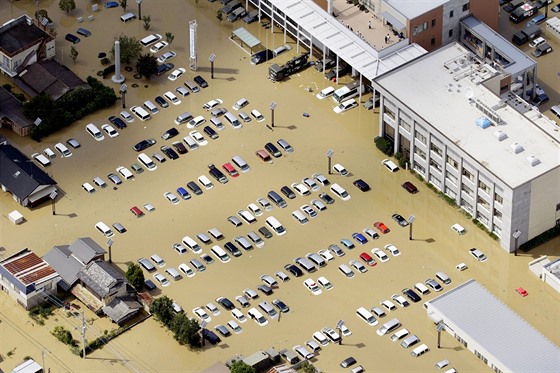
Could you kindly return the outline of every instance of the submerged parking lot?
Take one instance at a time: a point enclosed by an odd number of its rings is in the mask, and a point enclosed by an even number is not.
[[[90,121],[100,127],[122,110],[120,103],[38,143],[25,139],[14,139],[28,155],[73,137],[83,145],[68,158],[55,158],[48,171],[65,194],[56,204],[57,215],[52,217],[50,205],[25,213],[26,223],[15,228],[2,218],[2,245],[11,251],[26,246],[42,255],[54,245],[68,244],[79,237],[90,236],[104,247],[106,239],[95,228],[96,222],[121,223],[128,232],[113,236],[112,261],[124,270],[127,264],[157,253],[167,264],[159,272],[201,256],[190,251],[180,256],[171,245],[215,227],[224,234],[225,240],[202,246],[202,252],[211,255],[210,248],[260,228],[267,217],[274,216],[285,226],[287,234],[266,239],[263,247],[253,249],[225,264],[216,259],[204,272],[174,281],[152,293],[170,296],[192,317],[192,310],[222,297],[233,300],[247,288],[257,289],[262,274],[273,275],[297,257],[326,248],[346,237],[357,245],[315,272],[280,283],[273,294],[251,302],[251,307],[280,297],[291,310],[261,327],[251,320],[240,324],[244,332],[225,338],[215,347],[207,345],[203,352],[190,352],[179,344],[154,320],[148,320],[118,338],[113,347],[96,351],[88,360],[97,371],[108,368],[103,359],[124,359],[145,371],[200,371],[218,360],[225,361],[237,354],[246,356],[262,348],[289,349],[310,339],[313,333],[325,327],[334,328],[341,318],[352,333],[341,345],[329,344],[311,361],[324,371],[340,371],[339,362],[351,355],[367,370],[396,371],[400,370],[433,371],[435,362],[447,358],[458,371],[482,371],[485,365],[444,332],[442,336],[442,349],[436,349],[437,334],[420,302],[388,313],[376,326],[369,326],[355,315],[359,307],[371,308],[394,295],[445,270],[453,281],[444,290],[474,277],[555,343],[559,344],[557,297],[527,271],[528,256],[513,257],[404,169],[391,174],[381,163],[383,156],[372,143],[378,132],[378,116],[360,106],[337,116],[332,110],[336,103],[330,99],[318,100],[314,94],[332,84],[312,67],[280,84],[266,80],[269,63],[283,62],[298,53],[296,46],[273,62],[252,66],[248,55],[227,39],[235,25],[222,21],[221,26],[214,16],[217,6],[203,1],[196,7],[177,1],[167,1],[165,15],[153,4],[143,4],[142,13],[152,15],[152,27],[148,33],[138,24],[122,24],[118,18],[123,10],[104,10],[88,25],[92,32],[89,49],[82,47],[75,70],[81,75],[94,74],[99,68],[94,54],[109,47],[106,42],[123,31],[140,38],[152,32],[163,34],[175,25],[186,25],[184,14],[199,21],[199,70],[195,73],[188,70],[186,26],[172,30],[177,38],[164,50],[175,50],[179,55],[169,62],[188,71],[175,82],[167,80],[168,73],[145,82],[126,74],[129,91],[126,98],[127,108],[172,90],[199,74],[208,81],[209,87],[181,98],[182,103],[163,108],[148,121],[134,120],[114,138],[95,141],[84,129]],[[176,159],[157,164],[158,170],[143,172],[113,188],[113,184],[90,195],[80,186],[98,176],[104,179],[119,166],[131,167],[138,154],[131,148],[142,139],[155,138],[158,143],[144,151],[149,155],[187,135],[192,129],[174,123],[175,117],[185,111],[211,119],[202,106],[216,97],[224,101],[221,106],[237,115],[232,106],[242,97],[250,102],[242,111],[258,110],[265,116],[264,122],[251,121],[236,130],[223,119],[225,127],[215,140]],[[286,198],[287,208],[265,211],[254,224],[234,227],[226,218],[268,194],[318,172],[345,188],[352,197],[344,202],[323,186],[304,197]],[[172,205],[163,195],[208,174],[208,165],[229,162],[235,154],[244,158],[252,169],[223,185],[213,180],[214,188]],[[376,329],[393,316],[432,350],[417,359],[387,336],[377,336]],[[337,268],[378,247],[388,254],[390,259],[348,279]],[[326,191],[336,200],[306,224],[300,224],[290,214]],[[254,153],[282,137],[294,147],[294,151],[264,163]],[[362,246],[351,238],[352,233],[371,228],[376,221],[384,222],[391,231]],[[302,283],[307,278],[315,279],[324,275],[334,287],[314,296]],[[284,43],[282,33],[267,34],[257,23],[246,27],[263,41],[277,46]],[[350,176],[328,175],[326,152],[333,149],[333,163],[344,164]],[[409,227],[401,227],[391,219],[391,214],[414,215],[413,240],[409,240]],[[219,306],[221,312],[208,325],[209,330],[234,318]],[[137,219],[128,209],[149,203],[156,209]],[[467,250],[478,246],[490,259],[483,263],[476,262]],[[351,184],[360,177],[373,189],[363,193]],[[3,195],[0,202],[3,212],[16,209],[15,203]],[[215,79],[211,79],[207,56],[216,52]],[[409,195],[400,185],[411,180],[421,191]],[[180,135],[167,141],[160,138],[168,128],[177,128]],[[382,247],[393,243],[403,254],[393,257]],[[467,235],[460,236],[450,229],[455,222],[467,228]],[[522,285],[531,296],[523,299],[513,290]],[[276,102],[275,125],[272,129],[270,103]],[[459,273],[454,266],[463,261],[470,267]],[[422,302],[437,296],[434,291],[422,298]],[[67,18],[61,22],[62,29],[71,21]]]

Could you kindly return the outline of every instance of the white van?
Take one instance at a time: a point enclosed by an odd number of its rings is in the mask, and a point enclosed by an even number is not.
[[[245,161],[244,159],[237,155],[232,158],[232,162],[244,173],[245,173],[251,170],[249,166]]]
[[[51,163],[49,159],[43,155],[39,153],[35,153],[30,156],[42,166],[45,167],[51,165]]]
[[[133,13],[129,12],[121,16],[120,18],[122,22],[126,22],[125,23],[130,21],[136,19],[136,15]]]
[[[430,293],[429,289],[423,284],[419,282],[414,285],[414,288],[418,291],[423,295]]]
[[[97,141],[101,141],[105,139],[104,135],[102,133],[98,128],[97,126],[96,126],[92,123],[91,123],[86,126],[86,131]]]
[[[145,166],[148,170],[149,171],[153,171],[157,169],[157,166],[149,156],[144,153],[142,153],[137,156],[137,160]]]
[[[230,261],[230,257],[228,255],[222,248],[217,245],[214,245],[211,249],[212,252],[221,262],[226,263]]]
[[[437,272],[436,275],[436,277],[446,285],[451,283],[451,279],[450,278],[446,273],[442,272]]]
[[[223,239],[224,237],[222,233],[216,228],[212,228],[208,230],[208,233],[218,241]]]
[[[552,106],[550,110],[551,110],[551,112],[559,118],[560,118],[560,107],[556,105],[555,105],[553,106]]]
[[[97,224],[96,222],[95,228],[100,232],[106,237],[112,237],[114,234],[112,230],[105,224],[102,222],[98,222]]]
[[[156,105],[149,100],[146,100],[143,104],[146,109],[148,109],[148,110],[151,114],[155,114],[159,113],[159,109],[155,106]]]
[[[106,182],[102,179],[99,177],[95,177],[93,180],[94,183],[101,188],[106,188],[108,186]]]
[[[87,193],[92,194],[96,192],[95,188],[90,184],[86,182],[82,184],[82,187]]]
[[[460,235],[462,235],[466,233],[466,232],[465,228],[458,224],[453,224],[451,227],[452,229]]]
[[[190,150],[195,150],[199,148],[199,146],[193,138],[189,135],[188,135],[184,137],[183,140]]]
[[[181,279],[182,277],[178,271],[174,268],[167,268],[165,271],[172,279],[176,281]]]
[[[409,331],[405,328],[402,329],[396,332],[390,337],[393,342],[400,340],[409,335]]]
[[[199,183],[203,185],[206,189],[210,189],[213,188],[214,185],[213,184],[205,175],[201,175],[198,179]]]
[[[351,197],[346,190],[336,183],[335,183],[331,185],[330,190],[336,195],[344,201],[346,201],[350,199]]]
[[[149,113],[145,110],[142,108],[138,106],[132,106],[130,109],[137,117],[143,121],[145,121],[151,119],[151,117]]]
[[[146,47],[162,39],[162,36],[158,34],[152,34],[140,40],[140,43],[145,47]]]
[[[238,129],[242,128],[242,125],[235,115],[228,111],[225,115],[226,120],[231,124],[234,129]]]
[[[308,220],[303,214],[300,210],[296,210],[292,212],[292,215],[299,223],[303,224],[305,224],[309,221]]]
[[[420,341],[420,339],[415,335],[410,335],[401,342],[401,347],[405,348],[406,349],[412,346]]]
[[[213,117],[211,119],[210,117],[210,122],[219,130],[223,130],[224,128],[224,126],[222,122],[219,118]]]
[[[287,233],[285,229],[279,221],[275,218],[271,216],[266,219],[266,223],[277,235],[281,236]]]
[[[377,330],[377,334],[381,336],[382,336],[391,332],[401,326],[401,324],[399,320],[395,318],[394,318],[389,321],[385,323]]]
[[[365,322],[371,326],[377,325],[378,324],[378,320],[367,310],[363,307],[361,307],[357,309],[356,313],[358,317],[365,321]]]
[[[341,264],[338,268],[341,273],[348,278],[350,278],[354,277],[354,272],[345,264]]]
[[[424,354],[429,351],[430,351],[427,345],[423,344],[418,347],[414,349],[411,353],[412,356],[414,357],[418,357]]]
[[[56,157],[56,155],[51,149],[47,147],[48,148],[44,149],[43,153],[47,158],[52,159]]]
[[[189,248],[193,253],[197,254],[201,252],[201,248],[195,240],[188,236],[186,236],[182,238],[182,240],[183,244]]]
[[[70,150],[63,144],[62,143],[58,143],[56,144],[55,145],[55,149],[64,157],[70,157],[72,154]]]

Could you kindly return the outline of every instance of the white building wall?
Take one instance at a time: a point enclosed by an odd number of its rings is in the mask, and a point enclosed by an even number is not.
[[[531,186],[529,216],[528,239],[531,239],[542,232],[554,227],[558,218],[558,213],[557,208],[560,203],[560,190],[557,185],[560,179],[560,168],[556,168],[532,181]]]

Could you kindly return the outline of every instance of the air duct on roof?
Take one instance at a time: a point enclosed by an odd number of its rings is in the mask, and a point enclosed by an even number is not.
[[[526,158],[526,162],[531,166],[533,167],[539,164],[540,164],[540,160],[533,155],[531,155]]]
[[[494,132],[494,137],[500,141],[502,141],[508,138],[507,134],[504,132],[500,130],[498,130]]]
[[[524,149],[522,145],[518,143],[514,143],[510,146],[512,150],[515,154],[521,153],[520,152],[524,151]]]
[[[490,119],[489,121],[486,117],[482,117],[476,120],[476,125],[481,128],[483,129],[488,128],[491,124]]]

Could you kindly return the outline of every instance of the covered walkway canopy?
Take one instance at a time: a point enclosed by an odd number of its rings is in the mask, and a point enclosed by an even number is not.
[[[249,52],[252,56],[253,52],[253,48],[261,44],[261,41],[244,28],[240,27],[232,32],[230,39],[240,46],[241,48],[245,50],[245,45],[249,47]]]

